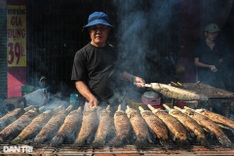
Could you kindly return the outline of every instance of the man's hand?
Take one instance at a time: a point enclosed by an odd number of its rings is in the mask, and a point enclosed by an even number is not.
[[[96,108],[97,107],[99,102],[98,101],[96,98],[97,97],[92,96],[89,100],[89,108]]]
[[[213,72],[217,72],[218,71],[216,67],[214,65],[210,65],[210,70]]]
[[[145,81],[145,80],[139,77],[135,76],[134,79],[134,83],[135,83],[137,87],[144,88],[145,86],[144,87]]]

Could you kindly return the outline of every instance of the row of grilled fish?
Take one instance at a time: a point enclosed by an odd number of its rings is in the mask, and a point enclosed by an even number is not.
[[[30,107],[24,109],[18,108],[0,118],[0,143],[7,143],[16,144],[28,142],[34,145],[39,145],[46,142],[52,146],[58,146],[64,143],[71,144],[76,147],[81,147],[89,145],[96,147],[108,145],[117,147],[126,144],[134,144],[139,148],[144,148],[151,144],[159,142],[166,148],[173,146],[173,143],[179,143],[188,145],[195,140],[205,146],[210,146],[206,135],[211,134],[225,147],[232,147],[232,142],[222,129],[223,128],[233,131],[234,129],[234,121],[231,120],[219,114],[214,113],[204,109],[196,109],[196,110],[186,107],[183,110],[177,107],[171,108],[166,105],[164,105],[167,111],[160,109],[156,109],[149,105],[148,104],[149,110],[145,110],[140,106],[138,111],[127,106],[126,111],[121,110],[121,104],[113,116],[109,106],[100,113],[102,114],[97,114],[96,108],[91,109],[84,112],[81,107],[75,110],[71,104],[65,109],[59,107],[53,110],[47,110],[43,112],[43,108],[38,109]]]

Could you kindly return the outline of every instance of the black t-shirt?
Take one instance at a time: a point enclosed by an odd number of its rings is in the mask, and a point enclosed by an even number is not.
[[[198,57],[200,61],[206,64],[209,64],[218,66],[219,64],[219,59],[223,58],[225,54],[224,47],[218,42],[217,42],[212,50],[207,46],[206,42],[202,42],[196,50],[194,54],[194,57]]]
[[[117,60],[117,54],[115,50],[114,51],[114,47],[108,44],[104,47],[100,48],[94,46],[89,43],[77,52],[76,53],[74,59],[72,71],[71,80],[77,81],[79,80],[84,81],[89,88],[92,93],[100,100],[105,100],[109,98],[113,95],[113,80],[114,67]]]
[[[194,57],[197,58],[195,57],[199,58],[199,61],[203,63],[211,65],[215,65],[218,70],[218,72],[212,72],[210,69],[206,68],[197,67],[198,80],[204,83],[219,87],[221,85],[217,84],[221,81],[222,68],[222,64],[219,63],[219,60],[223,58],[226,52],[225,53],[225,49],[222,43],[218,42],[215,43],[215,45],[212,50],[208,47],[205,41],[204,41],[200,43],[200,44],[197,48],[194,53]]]

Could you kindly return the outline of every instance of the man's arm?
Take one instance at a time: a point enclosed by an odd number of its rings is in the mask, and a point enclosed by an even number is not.
[[[208,68],[213,72],[216,72],[217,71],[217,67],[216,69],[215,65],[211,65],[200,62],[199,58],[197,57],[195,57],[194,62],[197,67]]]
[[[89,103],[89,107],[92,108],[92,107],[96,107],[98,106],[98,102],[97,98],[93,95],[86,84],[82,81],[76,81],[75,84],[76,88],[81,95],[86,98],[86,99]]]
[[[136,86],[139,87],[144,87],[145,81],[145,80],[137,76],[135,76],[125,71],[121,74],[121,79],[125,79],[126,80],[134,83],[135,82],[136,82]]]

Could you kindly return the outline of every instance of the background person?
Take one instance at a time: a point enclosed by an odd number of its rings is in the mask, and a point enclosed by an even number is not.
[[[39,88],[44,89],[48,89],[49,88],[49,84],[48,80],[45,76],[41,76],[40,80],[39,81]]]
[[[95,12],[90,14],[88,20],[88,24],[83,27],[84,29],[88,30],[90,37],[91,41],[77,52],[75,54],[73,66],[72,71],[71,80],[75,81],[76,88],[81,95],[86,99],[85,108],[86,109],[99,106],[98,108],[105,108],[109,103],[113,109],[116,109],[118,104],[119,104],[114,95],[115,90],[116,86],[115,82],[119,81],[121,78],[133,82],[145,83],[145,81],[141,78],[130,74],[126,72],[119,72],[116,66],[116,64],[118,57],[117,53],[115,49],[112,45],[107,42],[109,33],[113,27],[110,23],[108,15],[102,12]],[[139,83],[137,87],[142,87]]]
[[[211,86],[223,89],[225,88],[224,83],[222,78],[223,70],[224,66],[222,65],[224,64],[225,48],[217,39],[217,37],[220,31],[220,29],[217,24],[211,23],[206,26],[204,32],[205,39],[203,40],[195,51],[194,54],[194,61],[195,65],[197,68],[197,76],[198,80],[205,84],[211,85]]]

